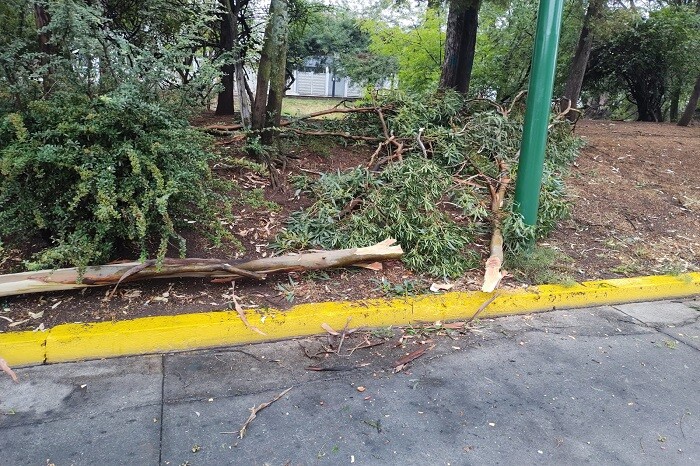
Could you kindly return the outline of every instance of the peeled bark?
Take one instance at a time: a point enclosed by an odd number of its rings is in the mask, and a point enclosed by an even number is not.
[[[678,122],[678,126],[687,126],[689,125],[698,106],[698,102],[700,99],[700,75],[698,75],[691,95],[688,103],[681,117]]]
[[[468,93],[475,52],[478,23],[478,16],[481,0],[450,0],[447,27],[447,32],[445,46],[445,59],[443,63],[440,80],[440,89],[453,89],[465,95]]]
[[[586,69],[589,59],[594,36],[592,27],[599,18],[605,7],[605,0],[590,0],[585,16],[579,39],[569,74],[566,81],[564,93],[560,103],[560,108],[564,109],[571,105],[571,108],[577,108]],[[571,112],[566,116],[570,119],[575,119],[575,112]]]
[[[150,279],[184,277],[209,277],[217,281],[228,281],[245,276],[263,279],[267,274],[296,271],[313,270],[347,266],[370,262],[398,259],[404,254],[401,247],[394,244],[396,240],[389,239],[369,247],[306,253],[265,258],[240,263],[218,259],[165,259],[159,268],[154,261],[119,263],[88,267],[81,276],[77,268],[70,268],[11,274],[0,276],[0,297],[14,295],[117,285],[121,283]]]

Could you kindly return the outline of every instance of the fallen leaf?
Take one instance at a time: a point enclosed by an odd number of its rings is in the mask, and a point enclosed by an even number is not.
[[[432,292],[446,291],[452,289],[454,286],[454,284],[442,283],[432,283],[429,289]]]
[[[372,262],[370,263],[358,263],[354,264],[355,266],[375,271],[379,271],[383,270],[383,264],[380,262]]]
[[[30,311],[29,313],[28,311],[29,316],[33,319],[38,319],[44,316],[44,311],[41,311],[37,313],[34,313]],[[52,306],[52,309],[56,308]],[[60,304],[60,302],[56,304]]]
[[[435,345],[431,345],[429,346],[423,346],[420,348],[397,360],[394,364],[394,371],[398,372],[404,368],[407,364],[416,359],[420,357],[426,352],[431,349],[435,347]]]
[[[466,322],[454,322],[452,323],[446,323],[442,325],[443,328],[448,329],[459,329],[463,328],[466,324]]]
[[[0,358],[0,370],[1,370],[10,376],[14,382],[18,383],[18,378],[14,371],[12,370],[6,361],[2,358]]]
[[[9,324],[8,327],[14,327],[20,325],[29,321],[31,319],[25,319],[20,321],[16,321],[14,322]]]
[[[326,323],[322,323],[321,326],[323,329],[331,335],[336,336],[340,335],[340,333],[334,330],[330,325]]]

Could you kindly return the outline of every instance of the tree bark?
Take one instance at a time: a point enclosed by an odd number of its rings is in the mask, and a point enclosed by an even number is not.
[[[673,122],[677,121],[678,117],[679,105],[681,90],[680,83],[673,88],[670,99],[669,116],[669,121]]]
[[[218,95],[215,115],[234,115],[234,91],[235,67],[233,63],[227,63],[222,66],[221,84],[223,85],[223,89]],[[237,21],[230,0],[221,0],[223,11],[220,16],[220,38],[219,47],[224,51],[229,53],[233,52],[235,42],[237,34]]]
[[[266,113],[266,127],[279,127],[281,120],[281,115],[282,103],[285,92],[286,72],[286,63],[288,44],[289,25],[288,8],[288,0],[277,0],[280,4],[275,19],[274,32],[272,36],[274,53],[270,71],[270,83],[267,100]],[[271,145],[277,133],[269,130],[263,132],[261,142],[265,145]]]
[[[279,123],[284,86],[288,28],[288,0],[271,0],[268,22],[265,31],[263,45],[258,70],[255,98],[251,117],[253,130],[260,130],[274,126],[275,122]],[[261,142],[268,145],[272,143],[273,137],[272,131],[262,131]]]
[[[698,102],[700,99],[700,75],[698,75],[692,92],[688,103],[681,117],[678,122],[678,126],[687,126],[689,125],[698,106]]]
[[[465,95],[468,93],[475,52],[478,23],[478,16],[481,0],[450,0],[447,27],[447,33],[445,45],[445,58],[443,63],[439,85],[441,89],[453,89]]]
[[[262,258],[242,263],[237,263],[219,259],[165,259],[159,268],[154,261],[122,263],[88,267],[81,276],[77,268],[70,268],[0,275],[0,297],[23,294],[87,288],[101,286],[112,286],[128,282],[150,279],[182,277],[211,277],[218,281],[230,281],[243,275],[264,278],[266,274],[306,270],[316,270],[379,261],[397,259],[404,255],[401,247],[394,244],[396,240],[388,239],[370,247],[345,249]]]
[[[578,103],[586,69],[589,59],[594,37],[593,30],[595,23],[600,17],[605,7],[606,0],[590,0],[584,19],[579,39],[569,74],[566,81],[564,93],[560,101],[560,107],[562,110],[567,108],[570,102],[572,108],[578,108]],[[575,112],[570,112],[566,117],[570,119],[575,119]]]

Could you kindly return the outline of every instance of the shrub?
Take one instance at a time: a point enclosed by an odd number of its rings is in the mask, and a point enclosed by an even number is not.
[[[56,266],[68,264],[83,267],[89,263],[103,263],[109,259],[117,248],[127,245],[137,245],[142,257],[148,256],[152,240],[157,240],[156,255],[162,260],[172,239],[183,256],[185,251],[185,241],[176,228],[187,219],[211,215],[211,179],[208,163],[211,155],[208,151],[209,138],[188,126],[186,121],[172,115],[162,106],[142,99],[137,93],[121,90],[93,99],[80,95],[55,95],[49,99],[31,102],[25,112],[5,114],[0,121],[0,236],[13,237],[40,234],[51,244],[36,256],[34,266]]]
[[[404,262],[412,269],[438,276],[457,277],[469,268],[478,265],[474,250],[469,248],[477,232],[485,232],[490,222],[499,222],[503,230],[506,248],[512,252],[524,250],[534,239],[545,237],[569,212],[562,178],[578,151],[581,141],[572,135],[568,123],[561,122],[551,126],[544,171],[537,227],[525,226],[519,213],[514,212],[511,196],[515,183],[511,183],[502,214],[494,218],[488,207],[491,203],[488,186],[500,177],[498,160],[506,163],[511,179],[516,178],[523,117],[517,110],[508,114],[494,110],[493,103],[468,101],[456,93],[444,92],[413,96],[403,93],[389,94],[381,103],[389,132],[402,141],[408,149],[400,162],[391,162],[380,173],[361,168],[325,175],[315,182],[304,179],[300,189],[308,190],[315,202],[310,208],[294,214],[287,226],[277,237],[277,246],[281,249],[298,249],[308,247],[332,248],[362,246],[390,237],[396,238],[406,252]],[[354,134],[381,137],[382,130],[373,113],[355,114],[345,120],[323,123]],[[415,141],[421,127],[421,141],[426,149],[421,149]]]

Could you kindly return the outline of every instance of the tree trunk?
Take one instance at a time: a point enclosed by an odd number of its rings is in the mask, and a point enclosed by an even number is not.
[[[453,89],[466,95],[469,89],[470,77],[474,59],[478,24],[478,14],[481,0],[450,0],[447,27],[447,33],[445,45],[445,58],[443,63],[439,85],[441,89]]]
[[[233,63],[228,63],[222,66],[222,72],[221,81],[223,89],[218,95],[216,111],[216,115],[234,115],[234,90],[235,68]],[[221,0],[223,11],[220,16],[220,41],[219,45],[222,50],[229,53],[233,51],[236,38],[237,22],[231,5],[230,0]]]
[[[681,90],[681,85],[679,84],[673,87],[671,94],[670,100],[669,115],[669,121],[673,122],[678,120],[678,115],[679,105]]]
[[[54,47],[50,44],[50,33],[42,29],[49,25],[50,17],[43,4],[35,3],[33,9],[39,44],[42,55],[40,58],[40,62],[43,66],[49,64],[51,55],[55,53]],[[45,96],[49,94],[53,84],[51,68],[49,68],[42,77],[42,85]]]
[[[280,0],[281,7],[275,19],[276,23],[274,27],[276,34],[272,34],[274,42],[273,46],[274,54],[270,74],[270,83],[267,101],[266,112],[267,121],[265,127],[279,127],[281,120],[282,101],[285,93],[286,71],[286,63],[288,44],[289,23],[288,14],[288,0]],[[262,143],[267,145],[271,145],[276,134],[272,131],[263,132]]]
[[[578,102],[592,46],[594,35],[592,29],[599,18],[605,7],[605,0],[590,0],[584,19],[579,39],[569,74],[566,81],[564,93],[560,101],[560,107],[562,111],[567,108],[570,104],[572,108],[578,108]],[[574,112],[567,114],[567,118],[572,119],[576,118]]]
[[[181,277],[209,277],[219,281],[228,281],[245,275],[263,279],[267,274],[308,270],[315,270],[396,259],[400,258],[403,254],[401,247],[395,244],[396,240],[388,239],[373,246],[263,258],[241,263],[219,259],[165,259],[160,266],[154,261],[121,263],[87,267],[81,274],[78,268],[71,268],[0,275],[0,297],[22,294],[78,289],[100,286],[111,286],[139,280]]]
[[[700,98],[700,75],[698,75],[691,95],[688,103],[681,117],[678,122],[678,126],[687,126],[689,125],[696,110],[698,106],[698,102]]]
[[[282,98],[284,93],[285,71],[289,24],[288,17],[288,0],[272,0],[269,12],[269,17],[265,32],[258,71],[255,100],[253,105],[252,118],[252,128],[259,131],[280,123]],[[273,131],[263,131],[261,139],[262,144],[272,144],[273,138]]]

